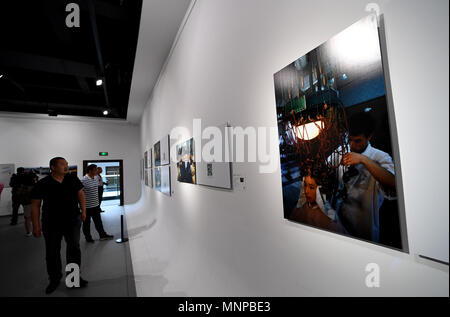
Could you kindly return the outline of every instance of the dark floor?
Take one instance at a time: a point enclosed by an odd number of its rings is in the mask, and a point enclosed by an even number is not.
[[[105,211],[102,215],[105,230],[110,234],[114,234],[114,240],[99,241],[93,223],[91,225],[91,231],[95,240],[94,244],[86,243],[82,234],[80,241],[82,256],[82,264],[81,269],[83,278],[89,281],[88,287],[80,289],[67,289],[63,280],[58,289],[52,295],[45,295],[44,290],[48,283],[45,264],[45,250],[43,238],[26,237],[23,217],[21,217],[17,226],[9,226],[10,217],[0,217],[0,297],[11,296],[45,296],[68,297],[76,296],[85,297],[134,297],[136,293],[128,243],[120,244],[116,243],[115,239],[120,238],[120,218],[123,208],[119,206],[101,206]],[[63,269],[65,266],[65,242],[62,242],[62,257]]]

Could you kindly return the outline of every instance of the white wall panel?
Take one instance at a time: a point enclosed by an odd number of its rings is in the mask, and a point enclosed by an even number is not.
[[[378,2],[384,15],[391,80],[401,159],[410,254],[288,222],[283,218],[280,168],[270,174],[260,174],[257,163],[233,164],[234,173],[247,176],[245,190],[226,191],[176,182],[176,175],[172,173],[172,198],[146,187],[138,204],[126,208],[133,264],[138,295],[145,296],[382,296],[448,295],[449,283],[448,267],[418,259],[417,254],[425,253],[448,261],[448,27],[448,1],[384,0]],[[276,127],[276,118],[273,74],[365,16],[366,0],[332,0],[197,0],[175,49],[146,107],[141,124],[141,152],[150,147],[165,133],[178,126],[186,127],[193,135],[192,120],[198,117],[216,123],[230,122],[232,126]],[[381,271],[380,288],[369,288],[365,286],[366,264],[377,263]],[[270,155],[277,165],[279,152],[277,147]]]

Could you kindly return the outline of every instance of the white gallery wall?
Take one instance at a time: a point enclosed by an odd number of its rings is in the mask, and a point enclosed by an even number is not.
[[[246,176],[246,188],[228,191],[176,182],[176,165],[172,163],[172,198],[144,185],[140,202],[127,207],[127,223],[138,296],[418,296],[449,296],[449,277],[448,266],[418,258],[420,254],[448,261],[448,189],[448,130],[449,125],[448,74],[448,2],[444,0],[382,0],[377,2],[384,16],[388,57],[401,160],[408,234],[409,254],[286,221],[283,217],[282,193],[278,146],[270,154],[277,167],[274,173],[260,174],[257,163],[233,164],[234,174]],[[227,122],[236,127],[276,127],[276,118],[273,74],[368,14],[364,9],[369,2],[360,0],[196,0],[175,47],[147,105],[142,119],[140,156],[174,127],[186,127],[193,135],[192,120],[199,117],[204,125],[220,126]],[[371,262],[380,266],[380,288],[368,288],[365,283],[366,275],[365,268]]]
[[[12,115],[0,114],[0,164],[14,163],[16,168],[21,166],[30,167],[48,166],[49,161],[52,157],[59,156],[65,157],[70,165],[78,165],[78,177],[82,177],[83,160],[122,159],[124,163],[124,195],[125,203],[134,203],[140,198],[139,171],[139,130],[137,126],[116,120],[110,121],[90,119],[71,120],[56,118],[45,119]],[[10,188],[5,188],[1,196],[0,205],[0,215],[11,214],[11,193]],[[99,157],[99,151],[109,152],[109,157]]]

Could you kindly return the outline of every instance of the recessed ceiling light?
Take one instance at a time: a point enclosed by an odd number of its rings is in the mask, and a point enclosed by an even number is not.
[[[104,116],[105,114],[105,116],[109,114],[109,113],[106,109],[103,113]]]
[[[98,79],[96,82],[96,84],[97,86],[101,86],[103,82],[102,79]]]

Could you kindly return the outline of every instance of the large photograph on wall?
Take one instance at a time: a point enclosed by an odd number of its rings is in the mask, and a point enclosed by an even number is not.
[[[401,226],[397,195],[400,189],[396,187],[396,167],[393,158],[393,147],[399,147],[391,138],[386,92],[377,21],[375,16],[368,16],[301,57],[274,75],[282,183],[284,217],[288,220],[398,249],[403,249]]]
[[[51,173],[50,167],[24,167],[26,173],[32,173],[36,175],[37,176],[39,180],[44,178],[45,177],[50,175]],[[69,174],[76,175],[77,175],[78,171],[78,169],[77,165],[71,165],[73,166],[69,166]]]
[[[10,188],[9,183],[12,176],[16,171],[15,170],[15,165],[13,164],[0,164],[0,183],[2,183],[4,188]]]
[[[196,168],[194,148],[194,139],[192,138],[182,143],[177,145],[176,149],[177,157],[177,180],[180,182],[196,184]]]

